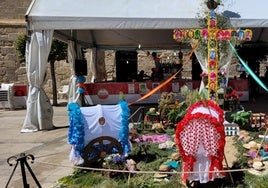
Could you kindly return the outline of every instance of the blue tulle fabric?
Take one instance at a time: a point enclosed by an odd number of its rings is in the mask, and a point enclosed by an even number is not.
[[[68,105],[69,117],[70,127],[69,125],[68,140],[69,144],[75,146],[75,154],[76,156],[81,155],[82,151],[83,153],[84,145],[84,123],[83,118],[79,105],[76,103],[69,103]]]
[[[117,103],[121,106],[122,112],[121,117],[122,115],[121,126],[119,133],[119,141],[121,144],[122,145],[124,154],[126,154],[130,152],[131,148],[130,149],[129,138],[129,119],[128,121],[130,110],[128,104],[125,100],[121,100]]]

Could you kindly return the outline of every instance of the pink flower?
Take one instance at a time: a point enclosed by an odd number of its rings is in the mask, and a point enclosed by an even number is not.
[[[208,30],[207,29],[203,29],[202,31],[202,35],[201,33],[203,39],[205,39],[205,41],[208,37]]]
[[[220,70],[220,72],[222,75],[226,75],[227,73],[228,72],[224,69]]]
[[[210,80],[214,81],[215,83],[216,79],[216,73],[215,72],[211,72],[210,75]]]

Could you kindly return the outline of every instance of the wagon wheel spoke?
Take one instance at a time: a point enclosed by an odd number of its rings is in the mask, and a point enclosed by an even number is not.
[[[100,151],[99,152],[96,148],[92,147],[88,149],[88,153],[93,153],[97,155],[99,155]]]
[[[111,149],[115,146],[113,142],[111,142],[107,147],[106,151],[110,153],[111,153]]]
[[[99,157],[99,153],[101,153],[94,148],[92,147],[87,147],[84,152],[84,156],[83,154],[84,158],[84,160],[87,160],[92,158]]]
[[[100,151],[104,151],[104,140],[98,140],[100,149]]]
[[[94,139],[87,144],[84,150],[84,166],[89,166],[95,162],[101,160],[103,160],[107,155],[112,153],[112,148],[114,147],[118,149],[118,153],[121,154],[123,153],[123,150],[120,143],[115,138],[108,136],[103,136]],[[104,147],[104,144],[107,140],[107,147]],[[94,154],[92,156],[92,158],[89,158],[90,154]],[[98,146],[99,147],[94,147],[94,146]]]
[[[85,150],[84,153],[83,157],[84,159],[84,164],[82,165],[86,166],[90,166],[90,164],[91,164],[99,159],[100,152],[95,149],[95,148],[89,146],[91,145],[88,145]]]

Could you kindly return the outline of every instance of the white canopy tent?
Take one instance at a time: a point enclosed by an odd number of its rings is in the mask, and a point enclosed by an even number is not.
[[[45,72],[45,66],[51,42],[53,36],[65,41],[69,44],[73,45],[68,51],[74,53],[69,56],[69,60],[73,60],[78,56],[77,49],[73,50],[74,46],[73,42],[86,48],[109,49],[137,49],[139,43],[143,49],[157,49],[178,48],[177,42],[172,39],[172,33],[174,28],[199,28],[198,18],[202,17],[206,6],[203,0],[196,0],[192,1],[186,0],[147,0],[143,1],[131,0],[118,0],[114,1],[104,0],[60,0],[56,1],[52,0],[33,0],[26,13],[27,29],[31,39],[27,49],[27,58],[26,62],[29,85],[29,96],[27,102],[27,112],[23,127],[21,132],[31,132],[40,130],[53,128],[53,111],[48,99],[42,88]],[[224,15],[229,16],[232,24],[234,28],[251,28],[253,31],[253,41],[263,41],[267,42],[268,36],[267,28],[268,26],[268,16],[266,12],[266,8],[268,4],[267,0],[259,0],[256,2],[248,0],[225,0],[223,6],[218,7],[217,12],[224,12]],[[45,100],[47,105],[43,104]]]

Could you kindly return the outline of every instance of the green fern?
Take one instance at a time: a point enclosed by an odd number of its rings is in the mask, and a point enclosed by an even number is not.
[[[239,111],[231,115],[232,120],[235,124],[236,123],[241,126],[244,126],[248,124],[250,120],[251,112],[252,111]]]

